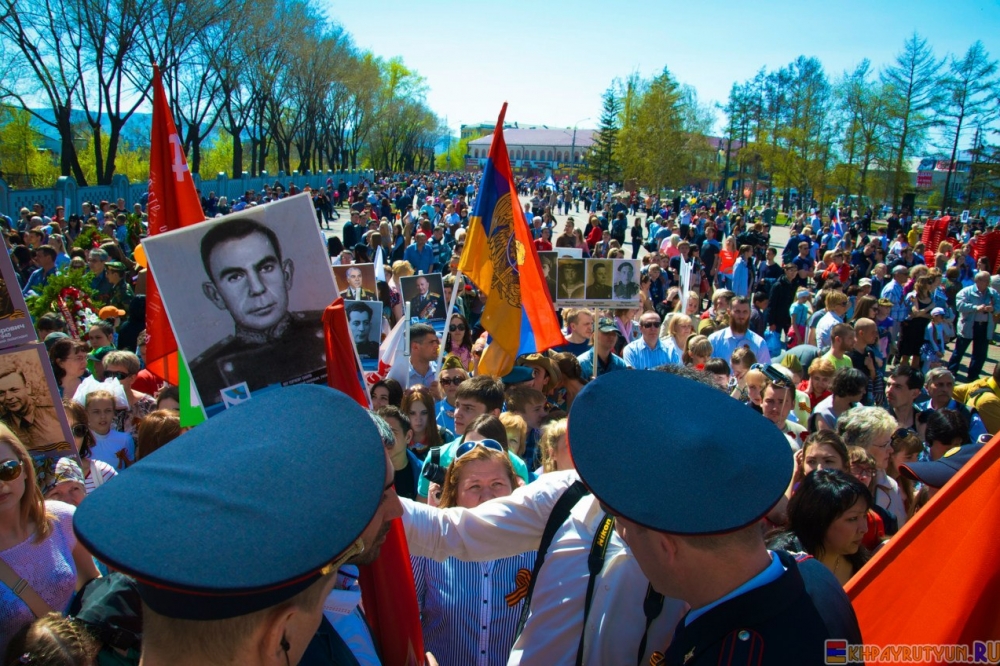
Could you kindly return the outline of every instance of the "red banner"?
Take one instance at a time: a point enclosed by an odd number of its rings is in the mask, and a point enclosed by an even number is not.
[[[182,145],[168,105],[159,69],[154,65],[153,80],[153,114],[151,134],[149,196],[147,207],[150,236],[198,223],[205,219],[198,194],[189,171]],[[151,271],[147,277],[147,329],[148,338],[146,367],[155,375],[173,385],[178,385],[178,365],[177,345]]]

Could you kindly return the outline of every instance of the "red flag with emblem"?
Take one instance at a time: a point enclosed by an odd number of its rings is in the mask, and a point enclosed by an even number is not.
[[[153,113],[151,134],[149,194],[147,206],[149,234],[153,235],[191,225],[205,220],[199,197],[187,165],[185,154],[166,97],[159,68],[153,67]],[[170,384],[177,385],[179,380],[177,345],[151,271],[147,273],[146,304],[147,311],[146,324],[148,337],[146,366],[152,373]]]
[[[419,666],[424,663],[424,652],[419,611],[407,543],[400,519],[396,518],[390,523],[378,557],[372,564],[359,567],[359,580],[365,614],[374,642],[378,645],[382,663],[403,666]],[[327,357],[328,385],[346,394],[367,409],[371,406],[353,339],[350,333],[343,298],[338,297],[325,311],[323,317]]]

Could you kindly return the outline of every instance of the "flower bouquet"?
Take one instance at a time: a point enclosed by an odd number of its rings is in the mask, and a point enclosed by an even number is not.
[[[81,339],[90,327],[99,320],[91,301],[95,294],[90,286],[91,276],[80,269],[76,269],[50,277],[46,286],[39,295],[26,299],[29,311],[35,322],[43,315],[53,311],[59,314],[66,320],[68,334],[75,339]]]

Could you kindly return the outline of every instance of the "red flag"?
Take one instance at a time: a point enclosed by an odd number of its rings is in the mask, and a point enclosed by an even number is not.
[[[419,613],[408,548],[400,518],[392,521],[378,558],[373,564],[359,567],[359,579],[365,613],[374,641],[379,647],[382,662],[388,666],[418,666],[424,663],[424,651]],[[343,298],[338,297],[324,312],[323,318],[326,344],[328,385],[353,398],[364,407],[370,408],[370,403],[346,317]]]
[[[1000,438],[999,434],[958,472],[849,583],[846,589],[855,609],[865,644],[873,646],[901,645],[948,645],[1000,639],[1000,616],[997,612],[997,601],[1000,597],[1000,543],[993,536],[1000,519]],[[925,655],[913,663],[939,664],[950,660],[947,656]],[[891,661],[885,653],[882,659],[867,658],[869,664]]]
[[[147,205],[149,234],[153,235],[191,225],[205,220],[197,191],[187,165],[185,154],[168,105],[159,67],[153,66],[153,114],[151,134],[149,196]],[[170,384],[177,385],[179,380],[177,345],[152,274],[148,272],[146,295],[148,341],[146,366],[152,373]]]

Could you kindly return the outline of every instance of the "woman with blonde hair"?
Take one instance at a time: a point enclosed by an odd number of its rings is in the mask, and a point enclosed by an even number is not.
[[[75,507],[58,501],[45,502],[38,484],[31,456],[17,437],[5,426],[0,425],[0,559],[36,592],[51,610],[63,611],[67,608],[74,594],[88,581],[99,576],[91,556],[77,540],[72,525]],[[23,627],[33,622],[36,616],[24,600],[5,586],[0,593],[0,653],[5,652],[8,640]]]
[[[567,436],[567,419],[559,419],[544,426],[538,442],[542,465],[542,473],[571,469],[575,468],[570,453]]]
[[[424,557],[411,556],[411,561],[426,650],[433,653],[442,664],[505,663],[516,638],[518,621],[524,602],[524,595],[513,594],[534,566],[536,551],[531,551],[486,562],[465,562],[452,557],[440,562]],[[491,499],[509,496],[520,482],[501,443],[489,438],[465,441],[456,451],[456,456],[446,472],[438,506],[442,508],[461,507],[470,510]],[[474,618],[474,626],[470,629],[470,608]]]
[[[661,327],[661,335],[667,347],[675,351],[677,358],[681,358],[686,348],[688,339],[691,337],[694,331],[694,323],[691,317],[686,314],[675,312],[664,325],[666,330],[666,336],[663,336],[663,331]]]

